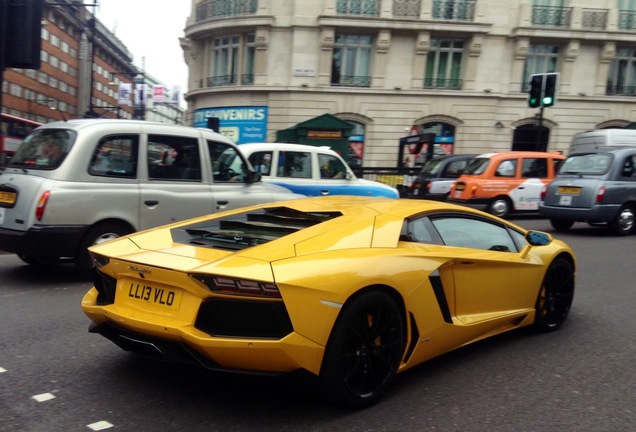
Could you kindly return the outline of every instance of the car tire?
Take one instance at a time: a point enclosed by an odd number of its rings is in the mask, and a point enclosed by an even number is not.
[[[620,235],[629,235],[635,232],[636,226],[636,211],[634,205],[630,204],[624,204],[621,208],[617,216],[610,224],[610,228],[615,234]]]
[[[567,231],[571,228],[575,221],[563,219],[550,219],[550,222],[552,226],[556,231],[563,232]]]
[[[507,197],[498,197],[493,199],[489,206],[487,210],[489,213],[499,217],[504,218],[510,213],[512,206],[510,199]]]
[[[325,399],[343,406],[356,409],[367,407],[377,401],[391,385],[397,372],[404,350],[404,324],[403,315],[395,300],[385,292],[374,290],[363,293],[345,304],[335,324],[327,345],[319,379],[320,391]]]
[[[572,304],[574,293],[575,280],[574,267],[571,261],[563,257],[557,257],[549,266],[544,277],[536,303],[535,308],[536,312],[534,325],[537,330],[544,332],[550,332],[558,329],[566,319]]]
[[[123,224],[114,222],[105,222],[94,226],[88,230],[80,244],[76,258],[76,266],[78,270],[83,276],[90,277],[92,274],[92,261],[88,249],[91,246],[96,245],[131,233],[134,231]]]

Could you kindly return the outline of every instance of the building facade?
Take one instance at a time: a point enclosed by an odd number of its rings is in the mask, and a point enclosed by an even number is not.
[[[399,163],[398,144],[405,136],[432,133],[445,148],[456,153],[519,150],[565,151],[575,132],[596,128],[623,127],[636,119],[636,0],[194,0],[182,43],[189,69],[187,101],[192,124],[202,124],[209,117],[220,118],[220,130],[239,142],[275,140],[277,132],[327,113],[352,124],[351,140],[356,146],[363,166],[394,166]],[[559,73],[557,104],[545,109],[528,107],[528,90],[531,74]]]

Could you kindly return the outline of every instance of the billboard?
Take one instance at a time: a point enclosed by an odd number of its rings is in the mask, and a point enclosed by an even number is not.
[[[264,106],[235,106],[231,107],[212,107],[195,110],[193,114],[194,118],[193,127],[207,128],[207,119],[211,117],[215,117],[219,119],[219,132],[233,141],[238,144],[253,142],[267,142],[267,134],[268,107]]]

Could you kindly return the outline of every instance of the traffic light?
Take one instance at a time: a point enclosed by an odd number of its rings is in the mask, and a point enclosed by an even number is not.
[[[0,45],[4,46],[4,56],[1,60],[3,67],[30,69],[39,69],[40,65],[41,47],[41,23],[43,7],[43,0],[0,0],[1,13],[6,22],[0,22],[0,31],[2,39]]]
[[[531,76],[529,91],[528,107],[535,108],[541,106],[542,100],[543,89],[544,79],[545,74],[535,74]]]
[[[549,73],[545,75],[545,85],[542,97],[542,107],[549,107],[554,105],[556,101],[558,91],[559,73]]]

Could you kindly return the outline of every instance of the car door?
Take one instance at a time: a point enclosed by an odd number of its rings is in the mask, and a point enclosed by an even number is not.
[[[274,191],[269,188],[262,182],[249,182],[249,165],[237,148],[226,143],[208,140],[206,144],[207,158],[209,165],[206,169],[211,172],[213,177],[212,191],[214,196],[214,211],[228,210],[275,200]]]
[[[542,188],[549,182],[548,158],[536,157],[525,157],[520,159],[520,171],[516,186],[510,190],[509,195],[516,210],[538,210]]]
[[[140,201],[141,229],[146,229],[198,216],[212,213],[215,207],[215,202],[210,179],[203,176],[201,150],[198,138],[172,135],[148,134],[143,162],[148,176],[140,185]]]
[[[453,214],[431,217],[431,222],[441,238],[449,257],[453,257],[452,268],[455,292],[453,315],[466,324],[470,324],[531,310],[534,306],[541,278],[537,271],[540,264],[528,259],[519,253],[521,240],[525,242],[520,233],[512,233],[504,226],[479,218]]]

